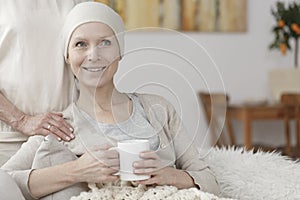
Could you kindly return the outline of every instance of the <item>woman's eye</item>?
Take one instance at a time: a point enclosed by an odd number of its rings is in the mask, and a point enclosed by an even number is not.
[[[86,43],[81,41],[79,42],[78,42],[74,45],[77,47],[86,47]]]
[[[111,41],[109,40],[103,40],[102,42],[101,40],[100,46],[110,46],[111,45]]]

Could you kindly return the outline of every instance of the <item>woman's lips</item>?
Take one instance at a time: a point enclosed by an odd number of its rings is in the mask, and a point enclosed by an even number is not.
[[[82,69],[83,69],[90,72],[98,72],[102,71],[107,67],[105,66],[101,67],[82,67]]]

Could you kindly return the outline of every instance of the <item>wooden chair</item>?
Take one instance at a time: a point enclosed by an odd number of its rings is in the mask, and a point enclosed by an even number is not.
[[[290,128],[289,123],[291,119],[295,119],[295,130],[297,143],[296,148],[296,153],[299,157],[300,153],[300,129],[299,125],[300,117],[300,93],[283,93],[281,96],[281,103],[283,104],[284,108],[284,114],[285,132],[286,142],[285,153],[288,155],[292,155],[292,152],[290,138]]]
[[[217,93],[199,92],[199,96],[203,106],[205,112],[206,120],[211,132],[216,139],[217,143],[217,146],[228,145],[234,145],[235,141],[232,130],[231,122],[227,113],[226,110],[228,104],[229,98],[226,94],[222,93]],[[219,122],[221,120],[217,119],[223,116],[225,118],[223,122],[227,129],[227,133],[228,135],[229,136],[225,137],[223,124]],[[218,115],[218,110],[220,114],[221,113],[222,114]],[[230,142],[225,142],[228,141]]]

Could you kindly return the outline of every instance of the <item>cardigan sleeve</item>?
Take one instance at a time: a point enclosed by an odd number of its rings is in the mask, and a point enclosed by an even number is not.
[[[8,160],[1,168],[3,170],[10,174],[17,184],[26,199],[34,199],[31,194],[29,190],[28,184],[29,176],[33,169],[32,170],[32,165],[35,154],[40,145],[43,140],[44,136],[33,136],[29,138],[27,142],[23,143],[23,144],[17,153]]]
[[[220,193],[220,189],[215,177],[213,173],[210,169],[208,165],[200,157],[200,155],[197,150],[193,143],[193,140],[189,138],[189,135],[186,131],[180,118],[177,114],[175,109],[171,103],[170,103],[162,97],[157,95],[143,94],[139,94],[135,93],[140,99],[144,108],[149,121],[157,130],[163,129],[161,133],[162,133],[171,141],[174,148],[171,152],[165,152],[171,154],[175,152],[175,160],[176,168],[184,170],[193,178],[195,184],[199,186],[201,190],[207,192],[212,193],[216,195]]]
[[[210,169],[208,165],[201,159],[199,154],[192,140],[187,133],[180,118],[171,104],[168,104],[168,129],[172,138],[176,156],[176,167],[180,169],[185,170],[193,179],[195,184],[199,186],[201,190],[207,192],[212,193],[216,195],[220,193],[220,189],[215,177],[213,173]]]

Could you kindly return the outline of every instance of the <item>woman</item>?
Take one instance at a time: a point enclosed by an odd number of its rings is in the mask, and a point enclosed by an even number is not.
[[[124,40],[123,36],[124,26],[120,17],[111,9],[103,4],[94,2],[88,2],[79,4],[73,8],[67,17],[63,31],[65,45],[64,50],[64,56],[76,79],[76,86],[79,91],[79,98],[64,113],[75,129],[75,139],[63,144],[80,158],[50,167],[33,170],[31,166],[43,143],[43,137],[32,137],[22,148],[19,152],[4,165],[3,169],[9,172],[16,180],[26,198],[44,196],[82,182],[110,183],[120,179],[115,175],[119,167],[118,153],[114,150],[109,150],[116,141],[135,138],[146,138],[150,140],[151,150],[140,154],[142,160],[134,162],[135,174],[149,174],[151,178],[136,183],[148,185],[172,185],[178,188],[186,188],[197,187],[202,190],[218,194],[219,189],[213,174],[202,160],[198,159],[197,151],[190,143],[173,106],[161,97],[153,95],[141,94],[128,94],[119,92],[115,87],[113,79],[118,67],[119,61],[124,54]]]

